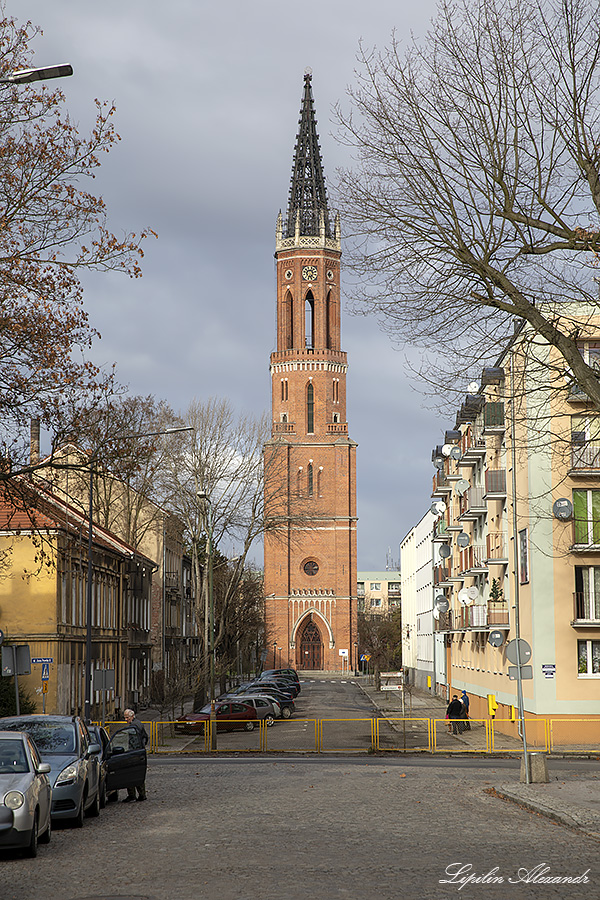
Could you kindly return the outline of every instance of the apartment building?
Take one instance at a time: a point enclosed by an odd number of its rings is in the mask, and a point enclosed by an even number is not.
[[[36,701],[38,712],[69,714],[82,713],[85,696],[85,672],[87,617],[86,603],[90,555],[88,521],[82,512],[48,489],[33,486],[23,491],[23,505],[0,503],[0,556],[3,568],[0,584],[0,623],[6,643],[29,645],[32,661],[31,674],[19,677],[19,683]],[[149,696],[151,668],[151,593],[154,562],[107,530],[94,523],[92,531],[91,559],[92,573],[91,598],[92,673],[99,669],[114,669],[115,688],[104,695],[105,713],[110,716]],[[103,697],[99,691],[92,691],[92,717],[99,717]]]
[[[441,684],[445,683],[445,655],[443,637],[434,631],[434,612],[432,536],[436,517],[428,510],[416,526],[411,529],[400,544],[401,562],[401,583],[403,626],[403,642],[402,649],[403,667],[409,682],[425,689],[432,689],[436,683]]]
[[[480,382],[458,410],[454,426],[431,454],[435,467],[432,496],[435,519],[433,531],[434,631],[445,639],[446,685],[437,683],[438,692],[466,690],[471,698],[471,716],[487,716],[490,702],[497,704],[496,719],[508,732],[515,731],[516,682],[511,679],[507,647],[518,634],[532,647],[531,677],[522,681],[526,718],[547,717],[573,719],[570,729],[578,730],[577,719],[600,716],[600,419],[586,397],[565,378],[548,377],[562,367],[552,348],[533,342],[526,326],[511,341],[492,368],[484,369]],[[589,324],[581,329],[581,351],[590,363],[600,356],[600,343]]]
[[[372,615],[386,615],[401,604],[401,579],[400,572],[387,570],[386,571],[362,572],[357,572],[357,584],[358,606],[359,612]]]

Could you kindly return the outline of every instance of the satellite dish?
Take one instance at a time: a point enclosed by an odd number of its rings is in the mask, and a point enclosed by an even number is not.
[[[451,451],[450,454],[450,458],[456,460],[460,459],[461,455],[460,447],[454,446]]]
[[[442,516],[446,511],[446,505],[443,501],[439,500],[434,500],[431,506],[431,513],[436,516]]]
[[[436,598],[435,605],[434,609],[441,613],[447,613],[449,609],[449,601],[445,596],[440,598]]]
[[[448,457],[450,456],[452,451],[453,447],[451,444],[447,443],[442,446],[442,451],[443,456]]]
[[[469,601],[467,588],[462,588],[458,594],[458,598],[459,602],[463,605],[468,605]]]
[[[446,599],[445,595],[443,594],[438,594],[435,598],[435,604],[438,605],[441,601],[445,601]]]
[[[467,588],[467,594],[470,601],[473,602],[479,597],[479,591],[477,587],[473,586]]]
[[[444,460],[441,458],[437,457],[434,461],[434,466],[439,470],[441,470],[444,466]]]
[[[499,647],[503,645],[505,639],[504,634],[498,630],[494,630],[489,633],[488,641],[491,646],[495,647]]]
[[[460,532],[457,536],[457,545],[461,548],[465,548],[469,546],[471,540],[469,535],[465,532]]]
[[[465,479],[459,479],[456,483],[454,487],[455,492],[460,496],[463,496],[470,486],[470,483]]]
[[[467,387],[467,391],[471,394],[476,394],[479,390],[479,386],[478,382],[470,382]]]
[[[451,553],[451,548],[446,544],[442,544],[439,548],[439,556],[443,559],[450,557]]]
[[[573,504],[568,498],[559,498],[553,505],[553,513],[556,518],[562,521],[566,521],[572,518],[573,512]]]

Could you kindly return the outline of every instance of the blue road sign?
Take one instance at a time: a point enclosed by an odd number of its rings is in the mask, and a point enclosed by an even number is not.
[[[31,659],[31,664],[49,664],[54,662],[54,657],[35,657]]]
[[[43,663],[42,666],[42,670],[41,677],[42,681],[46,681],[49,680],[50,676],[49,671],[49,663]]]

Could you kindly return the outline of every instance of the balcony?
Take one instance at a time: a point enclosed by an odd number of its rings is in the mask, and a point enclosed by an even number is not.
[[[438,632],[447,632],[453,630],[453,614],[450,609],[448,612],[439,614],[439,618],[434,620],[434,630]]]
[[[273,422],[272,427],[272,434],[294,434],[296,430],[295,427],[295,423],[285,422]]]
[[[600,629],[600,597],[596,598],[586,595],[582,592],[575,592],[573,595],[573,612],[574,616],[571,625],[577,627]]]
[[[486,538],[487,560],[488,564],[498,563],[499,564],[508,564],[508,556],[507,537],[502,533],[488,533]]]
[[[484,497],[484,488],[480,487],[470,487],[460,499],[459,516],[459,520],[472,520],[476,519],[487,512],[487,506]]]
[[[451,493],[452,486],[446,474],[441,471],[437,471],[433,478],[433,486],[432,495],[442,495]]]
[[[434,523],[432,539],[435,541],[442,542],[447,541],[450,534],[447,523],[445,519],[441,519]]]
[[[166,572],[164,578],[165,589],[170,592],[179,592],[181,580],[179,572]]]
[[[506,471],[502,469],[500,470],[487,470],[485,473],[485,494],[487,498],[506,498]]]
[[[327,434],[348,434],[348,427],[347,423],[327,423]]]
[[[456,624],[458,628],[473,630],[482,630],[486,631],[492,627],[504,626],[507,627],[509,623],[509,613],[508,604],[504,602],[498,603],[489,602],[487,606],[483,605],[477,605],[466,607],[462,607],[458,615]]]
[[[460,463],[466,465],[473,465],[486,455],[486,443],[481,426],[473,424],[469,426],[464,434],[460,444],[461,454],[461,458]]]
[[[451,568],[452,570],[451,559],[445,560],[444,565],[434,565],[433,578],[435,586],[450,586]]]
[[[569,473],[572,476],[600,477],[600,443],[594,442],[573,442],[571,448],[571,467]]]
[[[487,402],[484,408],[484,424],[483,433],[502,433],[505,429],[505,421],[504,402]]]
[[[482,545],[472,545],[460,551],[460,562],[459,564],[461,573],[483,573],[487,572],[487,555],[486,548]]]

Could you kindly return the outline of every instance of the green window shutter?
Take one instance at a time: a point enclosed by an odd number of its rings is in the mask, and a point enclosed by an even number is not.
[[[588,520],[587,497],[587,491],[581,490],[573,490],[573,496],[575,539],[575,544],[586,544],[589,542],[588,533]]]

